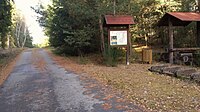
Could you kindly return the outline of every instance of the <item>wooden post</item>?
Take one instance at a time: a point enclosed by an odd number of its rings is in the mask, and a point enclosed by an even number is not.
[[[128,28],[128,34],[129,42],[130,54],[129,52],[130,56],[132,56],[133,51],[132,50],[132,44],[131,37],[130,28],[130,24]]]
[[[108,27],[108,50],[110,53],[110,27]]]
[[[111,51],[110,38],[110,26],[108,26],[108,44],[107,48],[108,52],[108,56],[109,60],[108,58],[109,62],[111,59]]]
[[[169,26],[168,30],[169,28],[169,63],[172,64],[173,64],[173,26],[171,21],[169,17],[168,22]]]
[[[129,27],[128,25],[127,32],[127,44],[126,57],[126,64],[129,65],[130,64],[129,60],[130,50],[130,36]]]
[[[199,48],[200,46],[200,22],[198,20],[196,24],[197,24],[197,33],[196,42],[198,43],[196,43]],[[198,9],[197,8],[197,12],[199,12],[200,14],[200,0],[196,0]]]
[[[199,48],[200,46],[200,22],[198,20],[197,25],[197,37],[196,40],[197,38],[196,42],[198,43],[196,43]]]
[[[126,55],[126,64],[129,65],[130,64],[129,61],[129,48],[127,44]]]

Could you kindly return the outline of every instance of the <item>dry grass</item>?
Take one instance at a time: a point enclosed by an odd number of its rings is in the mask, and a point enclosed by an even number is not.
[[[4,51],[3,51],[5,55],[6,53],[6,57],[0,57],[1,58],[0,61],[0,85],[2,85],[12,71],[17,60],[19,59],[20,55],[19,55],[22,51],[22,49],[15,49],[11,51],[8,50]]]
[[[54,55],[50,53],[50,54],[55,61],[66,69],[74,71],[78,73],[86,73],[90,76],[107,85],[111,85],[114,89],[122,93],[125,98],[129,99],[138,104],[146,107],[150,111],[164,111],[171,112],[180,111],[187,112],[185,111],[196,112],[200,112],[200,86],[194,83],[187,81],[185,81],[164,75],[160,75],[152,73],[147,70],[151,65],[143,64],[131,64],[130,66],[120,65],[117,67],[107,67],[100,65],[96,64],[96,63],[91,61],[87,64],[83,65],[78,64],[77,58],[67,57],[62,57]],[[97,57],[92,57],[97,60]]]

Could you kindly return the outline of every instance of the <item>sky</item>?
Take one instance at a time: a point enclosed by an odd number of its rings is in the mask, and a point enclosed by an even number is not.
[[[51,3],[50,0],[14,0],[15,2],[16,7],[19,12],[23,15],[24,15],[26,22],[27,25],[32,37],[33,37],[33,44],[41,44],[45,42],[43,41],[47,38],[44,33],[42,27],[40,27],[38,22],[36,21],[37,19],[37,15],[34,11],[34,10],[31,9],[31,6],[34,7],[40,3],[41,3],[46,6]]]

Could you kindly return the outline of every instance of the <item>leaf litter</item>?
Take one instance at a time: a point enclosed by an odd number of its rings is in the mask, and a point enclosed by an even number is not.
[[[143,64],[132,64],[129,66],[124,65],[120,65],[116,67],[108,67],[100,65],[93,61],[89,61],[89,62],[83,65],[78,63],[78,57],[63,57],[55,55],[49,52],[53,59],[60,65],[69,70],[71,70],[77,73],[85,73],[90,76],[94,78],[103,84],[112,86],[113,90],[121,93],[124,97],[124,98],[144,107],[150,111],[165,111],[169,112],[178,111],[183,111],[200,112],[200,86],[197,84],[192,82],[179,79],[164,75],[159,75],[154,73],[148,72],[148,68],[153,65]],[[88,60],[96,58],[97,57],[89,57]],[[110,108],[109,104],[104,106],[107,108]]]

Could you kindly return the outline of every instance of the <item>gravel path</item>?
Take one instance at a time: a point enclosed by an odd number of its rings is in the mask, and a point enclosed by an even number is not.
[[[103,95],[98,93],[100,93],[101,88],[87,88],[83,85],[93,83],[97,84],[97,82],[93,80],[88,82],[81,81],[79,76],[71,72],[67,71],[63,68],[55,64],[44,50],[40,49],[41,50],[28,50],[22,53],[20,59],[17,63],[13,71],[5,82],[0,89],[0,111],[3,112],[99,112],[103,112],[110,111],[117,112],[129,110],[133,109],[137,112],[142,110],[136,106],[132,106],[130,104],[126,104],[127,107],[131,107],[126,109],[120,108],[110,108],[107,102],[111,102],[112,104],[116,104],[121,103],[114,100],[115,99],[103,100],[94,96],[101,96]],[[89,94],[85,92],[93,91]]]

